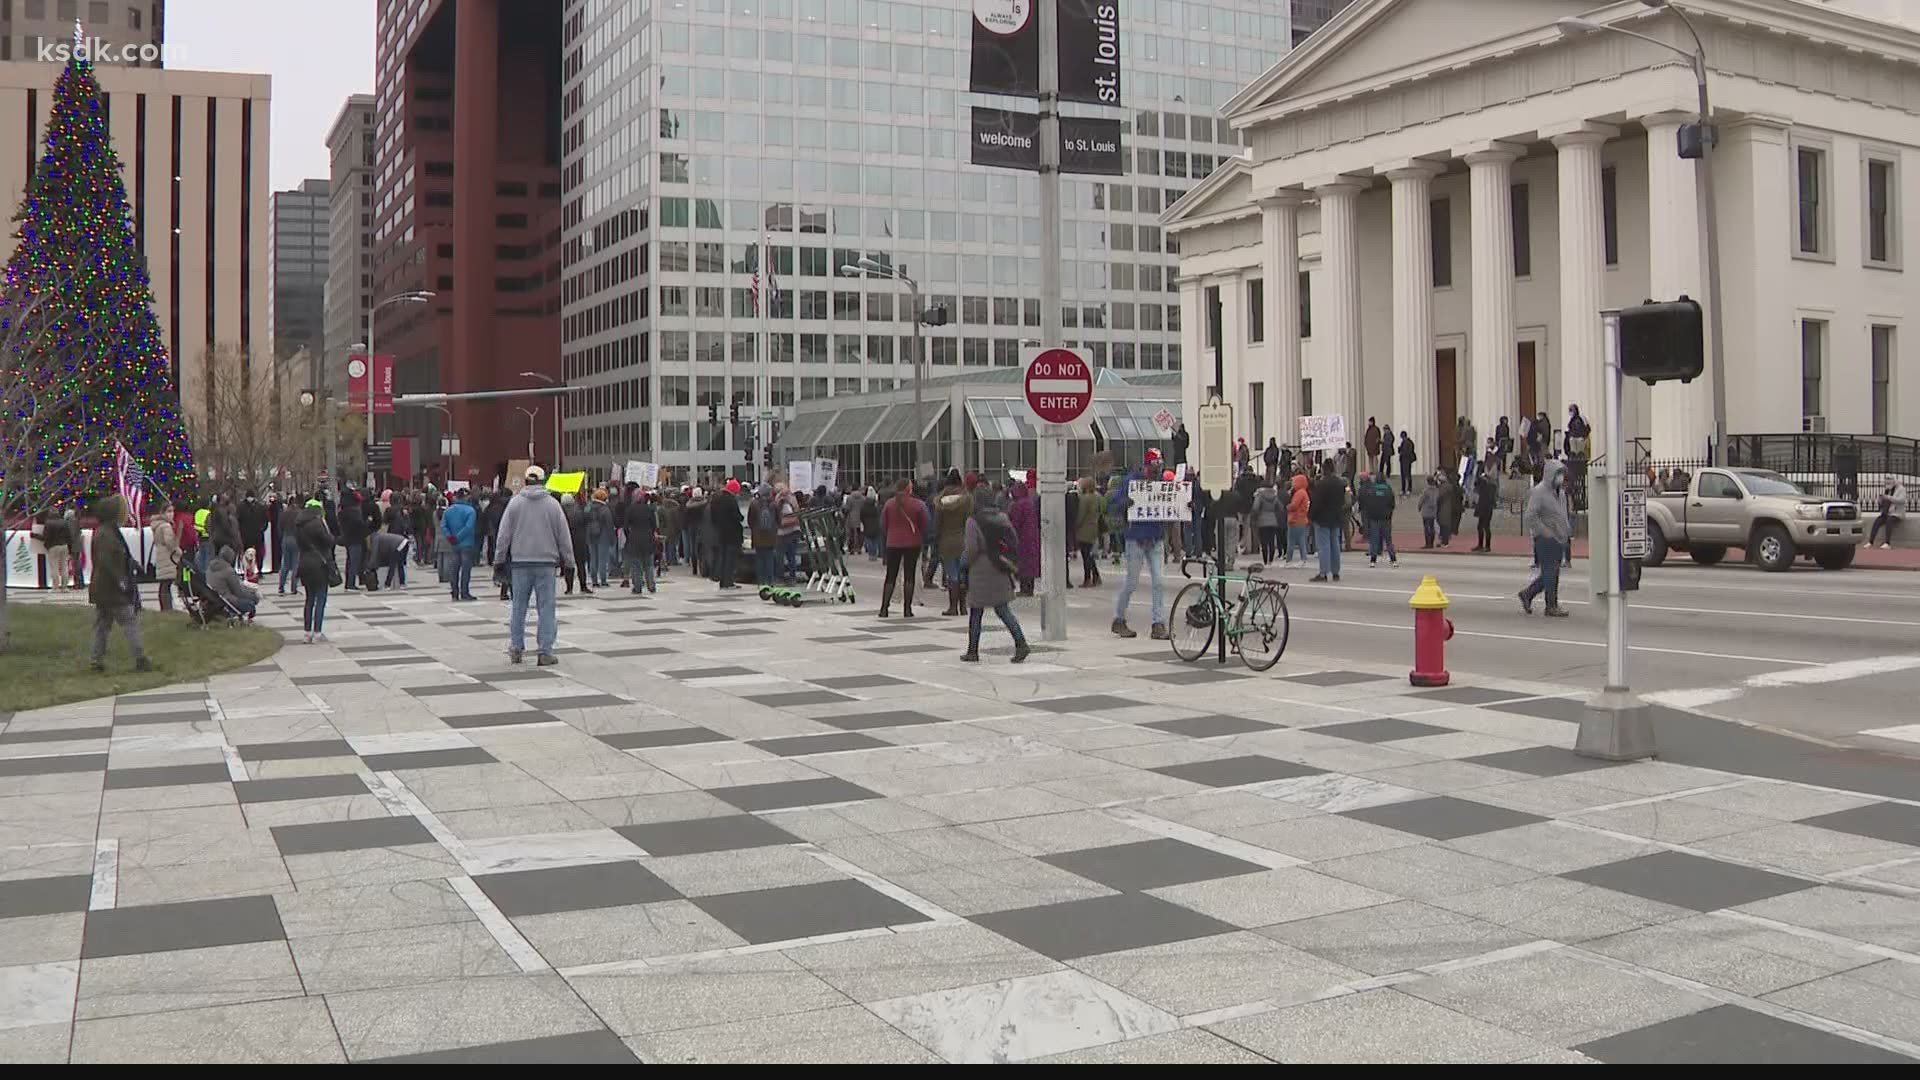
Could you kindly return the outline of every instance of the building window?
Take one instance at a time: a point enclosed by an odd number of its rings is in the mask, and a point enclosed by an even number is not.
[[[1604,261],[1607,266],[1617,266],[1619,262],[1619,243],[1617,173],[1615,167],[1604,167],[1601,174]]]
[[[1254,452],[1257,456],[1266,440],[1265,428],[1264,383],[1255,382],[1248,385],[1248,401],[1251,407],[1251,429]]]
[[[1826,197],[1828,156],[1824,149],[1802,145],[1795,148],[1794,178],[1796,206],[1796,252],[1801,255],[1826,256],[1831,255],[1826,218],[1828,210]]]
[[[1220,333],[1221,321],[1219,313],[1221,308],[1220,288],[1216,286],[1206,286],[1203,295],[1204,343],[1207,349],[1217,349],[1220,345]],[[1085,326],[1092,327],[1097,325],[1092,321],[1086,321]],[[1099,324],[1104,326],[1104,320]]]
[[[1529,187],[1526,183],[1512,184],[1510,192],[1513,245],[1513,272],[1516,277],[1529,277],[1531,272],[1530,199]]]
[[[1256,278],[1249,280],[1246,285],[1249,343],[1262,343],[1265,339],[1264,280]]]
[[[1878,435],[1889,434],[1892,369],[1894,361],[1895,327],[1888,325],[1875,325],[1870,328],[1871,350],[1871,411],[1872,433]]]
[[[1450,199],[1441,198],[1430,201],[1431,252],[1432,262],[1432,283],[1435,288],[1451,287],[1452,283],[1452,265]]]
[[[1311,276],[1309,271],[1300,271],[1298,277],[1300,336],[1304,338],[1310,338],[1312,334]]]
[[[1803,417],[1823,416],[1823,378],[1827,323],[1819,320],[1801,319],[1801,392]]]
[[[1301,381],[1301,389],[1300,398],[1302,415],[1313,415],[1313,401],[1312,380],[1304,377]]]
[[[1899,223],[1897,211],[1897,172],[1894,160],[1868,157],[1865,162],[1864,176],[1866,187],[1864,202],[1866,211],[1866,262],[1880,266],[1896,266],[1899,261],[1897,234]]]

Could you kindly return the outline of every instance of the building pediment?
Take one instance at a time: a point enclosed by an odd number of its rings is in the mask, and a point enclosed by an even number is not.
[[[1252,168],[1249,156],[1244,150],[1240,155],[1227,159],[1201,183],[1190,190],[1162,213],[1161,220],[1168,228],[1190,227],[1257,211],[1252,189]]]

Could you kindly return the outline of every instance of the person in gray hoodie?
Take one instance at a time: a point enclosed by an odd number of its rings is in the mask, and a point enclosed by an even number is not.
[[[501,521],[496,541],[496,563],[506,567],[511,577],[512,599],[509,620],[509,662],[520,664],[524,653],[526,616],[530,601],[538,608],[537,650],[539,667],[558,663],[553,651],[557,637],[555,601],[556,567],[570,572],[577,569],[572,539],[564,512],[545,486],[546,474],[540,466],[528,466],[523,488],[513,496]]]
[[[1524,613],[1531,614],[1533,599],[1544,592],[1547,604],[1545,614],[1550,617],[1566,617],[1569,613],[1559,606],[1558,583],[1563,558],[1570,541],[1572,528],[1566,501],[1562,494],[1566,472],[1564,463],[1555,459],[1544,462],[1541,480],[1530,489],[1523,516],[1524,527],[1532,539],[1538,576],[1517,594]]]

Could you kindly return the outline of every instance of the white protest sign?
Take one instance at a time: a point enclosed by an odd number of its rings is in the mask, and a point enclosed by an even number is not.
[[[1188,467],[1187,463],[1183,462],[1175,467],[1174,472],[1176,481],[1184,483],[1189,480]]]
[[[657,463],[630,460],[627,464],[624,473],[625,480],[649,488],[657,487],[659,482],[659,467]]]
[[[1182,481],[1129,481],[1128,521],[1184,522],[1190,519],[1191,484]]]
[[[837,483],[837,459],[819,458],[813,462],[813,487],[825,486],[829,491],[835,490]]]
[[[814,463],[810,460],[797,460],[788,463],[789,489],[796,492],[810,492],[814,486]]]
[[[1168,409],[1163,408],[1153,415],[1152,420],[1156,428],[1157,433],[1163,437],[1171,435],[1178,418]]]
[[[1344,415],[1320,415],[1316,416],[1301,416],[1299,426],[1300,446],[1303,451],[1331,451],[1343,448],[1349,440]]]

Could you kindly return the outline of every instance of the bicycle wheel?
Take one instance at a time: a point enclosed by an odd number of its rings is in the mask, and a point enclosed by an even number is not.
[[[1203,582],[1193,582],[1186,585],[1177,595],[1170,613],[1168,628],[1174,653],[1183,661],[1192,662],[1204,655],[1213,642],[1217,621],[1215,600]]]
[[[1278,588],[1264,588],[1251,597],[1241,612],[1240,621],[1242,632],[1237,639],[1241,658],[1248,668],[1255,671],[1265,671],[1276,663],[1286,647],[1290,630],[1290,620],[1283,593]]]

